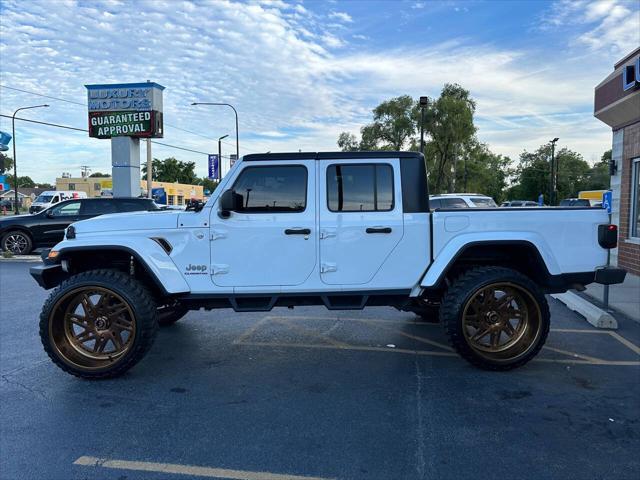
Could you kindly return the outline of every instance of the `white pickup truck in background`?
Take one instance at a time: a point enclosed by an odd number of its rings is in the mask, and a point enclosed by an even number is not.
[[[138,362],[151,347],[158,325],[174,322],[191,309],[231,308],[237,311],[267,311],[277,306],[319,305],[338,310],[385,306],[418,313],[428,321],[441,321],[452,346],[475,366],[501,371],[522,365],[535,356],[548,336],[550,318],[545,293],[561,292],[595,282],[609,284],[623,282],[625,271],[606,267],[607,249],[616,247],[617,231],[601,208],[516,208],[430,209],[425,162],[421,154],[410,152],[331,152],[248,155],[235,164],[205,205],[197,205],[192,210],[107,215],[70,225],[64,240],[50,251],[43,265],[31,268],[32,276],[46,289],[56,287],[42,309],[40,331],[44,348],[56,364],[69,373],[87,378],[118,376]]]

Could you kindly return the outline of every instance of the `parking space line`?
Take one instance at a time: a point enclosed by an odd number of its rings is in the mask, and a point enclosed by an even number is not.
[[[552,328],[550,330],[551,332],[568,333],[577,333],[598,334],[607,334],[610,332],[606,331],[598,330],[578,329],[574,329]]]
[[[232,342],[234,344],[240,343],[254,333],[259,327],[274,317],[270,316],[265,316],[246,329],[239,337]]]
[[[333,345],[338,346],[349,346],[349,345],[334,339],[324,334],[310,330],[306,328],[287,321],[284,317],[272,317],[272,321],[279,323],[294,331],[298,332],[304,335],[309,336],[323,340]]]
[[[607,333],[611,336],[630,349],[637,354],[640,355],[640,347],[639,347],[616,332],[610,331],[609,331],[605,333]]]
[[[447,345],[425,338],[407,333],[396,329],[385,326],[379,325],[375,325],[376,322],[371,322],[365,319],[359,321],[371,325],[373,325],[377,328],[383,329],[387,331],[393,332],[408,338],[446,350],[451,352],[455,351]]]
[[[417,350],[397,348],[365,346],[349,345],[341,346],[322,344],[288,343],[284,342],[261,342],[243,341],[237,345],[278,348],[294,348],[327,349],[380,352],[430,356],[459,357],[458,353],[452,352]],[[593,360],[577,359],[563,359],[539,358],[532,359],[533,362],[568,364],[596,365],[603,366],[640,366],[640,361],[614,361],[594,359]]]
[[[570,356],[571,357],[582,358],[580,359],[586,360],[590,362],[603,362],[604,360],[602,359],[585,355],[574,352],[561,349],[545,345],[543,348],[544,349],[558,353]]]
[[[393,353],[412,354],[431,356],[436,356],[459,357],[456,353],[450,352],[430,351],[383,347],[351,345],[340,346],[323,344],[285,343],[281,342],[254,342],[246,341],[241,343],[241,345],[250,346],[276,347],[291,348],[333,349],[342,350],[367,351]]]
[[[169,474],[187,475],[213,478],[237,480],[330,480],[322,477],[316,477],[249,471],[197,466],[166,463],[161,463],[137,461],[132,461],[81,456],[72,464],[81,466],[98,467],[127,470],[154,472]]]

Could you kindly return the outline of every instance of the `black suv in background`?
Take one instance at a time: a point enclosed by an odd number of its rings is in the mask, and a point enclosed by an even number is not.
[[[152,199],[144,198],[89,198],[87,199],[74,199],[61,202],[45,210],[35,214],[0,217],[0,250],[13,252],[15,254],[29,254],[34,248],[51,247],[63,239],[65,228],[72,223],[105,214],[139,211],[156,211],[161,210]]]

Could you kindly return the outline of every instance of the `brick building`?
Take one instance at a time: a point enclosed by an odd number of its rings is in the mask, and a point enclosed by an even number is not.
[[[613,135],[612,148],[612,161],[615,172],[611,177],[611,188],[613,195],[613,223],[619,224],[619,237],[618,248],[612,252],[612,262],[636,275],[640,275],[640,48],[638,48],[615,64],[614,71],[595,88],[594,116],[612,128]]]

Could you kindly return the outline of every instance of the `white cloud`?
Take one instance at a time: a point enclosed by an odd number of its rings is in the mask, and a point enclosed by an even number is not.
[[[562,0],[553,4],[548,14],[541,19],[540,27],[544,30],[559,29],[572,29],[575,35],[571,45],[575,47],[586,47],[594,51],[604,50],[619,56],[625,55],[637,47],[640,42],[640,12],[637,2],[622,0]]]
[[[532,149],[556,135],[589,159],[609,147],[609,129],[592,118],[593,87],[608,74],[615,59],[605,55],[581,60],[563,55],[534,55],[530,50],[457,40],[435,45],[426,42],[409,48],[350,48],[343,39],[327,31],[319,16],[298,4],[219,1],[212,5],[138,0],[135,11],[126,3],[108,0],[54,9],[45,1],[3,0],[2,36],[0,40],[0,54],[12,62],[3,62],[0,83],[84,103],[86,83],[137,82],[150,79],[166,86],[164,102],[166,130],[163,142],[205,152],[217,149],[217,137],[227,134],[223,154],[235,150],[233,112],[221,107],[190,107],[191,101],[229,101],[240,111],[240,154],[261,151],[331,150],[340,131],[355,131],[370,118],[370,110],[382,100],[403,94],[436,96],[445,82],[460,82],[478,101],[479,137],[499,153],[515,155],[524,148]],[[110,168],[109,141],[89,139],[86,134],[18,123],[19,172],[40,181],[52,181],[55,176],[84,164],[105,172]],[[25,117],[86,128],[86,110],[80,106],[48,100],[52,108],[23,112]],[[38,103],[41,98],[0,88],[0,111],[6,114],[21,106]],[[172,156],[197,162],[199,175],[206,174],[205,156],[153,145],[154,157]],[[597,27],[613,15],[594,8],[589,14]],[[362,41],[378,34],[365,29],[349,36]],[[8,120],[0,117],[0,130],[11,129]],[[194,135],[175,128],[171,125],[200,134]]]
[[[415,2],[411,7],[413,9],[423,9],[426,5],[426,3],[425,2],[417,1],[419,2]]]
[[[328,14],[329,18],[338,20],[347,23],[351,23],[353,22],[353,18],[347,13],[345,12],[341,12],[333,11]]]

